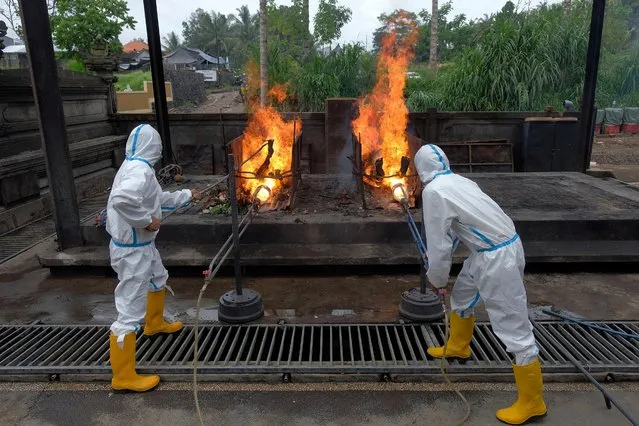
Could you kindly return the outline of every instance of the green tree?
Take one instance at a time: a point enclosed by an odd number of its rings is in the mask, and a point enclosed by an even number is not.
[[[182,22],[183,31],[182,32],[185,46],[193,48],[197,48],[205,51],[210,40],[210,32],[213,24],[210,14],[199,7],[198,9],[191,13],[187,21]]]
[[[19,4],[18,0],[0,0],[0,17],[5,18],[7,24],[18,36],[22,37],[23,35],[20,13]],[[56,0],[47,0],[47,4],[50,17],[55,13]]]
[[[190,47],[200,49],[216,57],[224,57],[230,55],[233,45],[233,36],[231,32],[231,21],[226,15],[213,11],[209,13],[202,9],[198,9],[190,15],[189,20],[182,23],[183,29],[184,44]]]
[[[51,19],[54,39],[57,46],[74,55],[86,55],[97,42],[105,42],[110,49],[114,50],[121,47],[118,38],[124,28],[134,29],[136,22],[130,14],[126,0],[112,0],[108,1],[98,0],[57,0],[55,4],[56,10]]]
[[[228,56],[231,52],[232,47],[231,40],[232,38],[229,19],[224,14],[213,12],[211,12],[212,24],[211,40],[208,45],[212,48],[217,58]],[[218,69],[220,66],[219,61],[218,63]]]
[[[314,24],[315,28],[314,35],[318,42],[323,45],[330,44],[335,40],[339,39],[343,26],[351,20],[352,12],[350,8],[338,5],[336,0],[320,0],[318,11],[314,18]]]
[[[163,37],[163,48],[165,52],[169,53],[175,51],[179,46],[180,48],[181,44],[179,36],[173,31]]]
[[[277,5],[274,0],[268,0],[267,7],[268,33],[267,33],[269,45],[272,42],[277,43],[294,57],[299,60],[304,56],[304,46],[307,39],[308,29],[304,29],[303,16],[303,5],[302,0],[294,0],[290,6],[281,5]]]
[[[236,15],[228,15],[231,22],[231,29],[242,44],[247,45],[256,42],[259,35],[259,14],[251,14],[250,10],[246,4],[236,9],[237,13]]]
[[[239,68],[243,68],[246,63],[251,47],[257,44],[259,37],[259,14],[251,14],[248,6],[244,5],[236,10],[238,14],[229,16],[231,23],[230,30],[235,41],[233,52],[233,63]]]
[[[417,15],[412,12],[408,12],[402,9],[398,9],[390,14],[381,14],[378,19],[382,25],[375,30],[373,36],[373,43],[374,51],[377,52],[381,46],[381,42],[384,36],[392,31],[395,31],[399,37],[404,37],[410,32],[412,27],[407,22],[419,22]],[[405,20],[400,18],[405,17]]]
[[[438,17],[438,47],[437,54],[440,62],[444,63],[451,60],[465,49],[476,45],[479,32],[479,24],[473,20],[468,20],[464,14],[456,15],[452,20],[448,21],[452,8],[451,0],[439,6]],[[423,62],[429,60],[430,55],[431,23],[431,14],[429,10],[424,9],[418,14],[423,24],[420,28],[420,40],[416,49],[416,57],[418,61]]]

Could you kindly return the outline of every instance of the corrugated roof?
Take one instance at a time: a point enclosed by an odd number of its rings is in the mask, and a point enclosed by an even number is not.
[[[225,59],[221,58],[217,58],[209,55],[199,49],[192,48],[181,46],[176,50],[166,55],[165,54],[165,58],[169,58],[173,56],[179,49],[183,49],[199,57],[200,59],[210,63],[217,64],[217,63],[224,64],[226,63]]]
[[[8,46],[3,49],[3,52],[7,54],[12,53],[23,54],[21,53],[26,54],[26,45],[11,45],[13,46]],[[54,51],[57,52],[61,52],[64,51],[54,46]]]

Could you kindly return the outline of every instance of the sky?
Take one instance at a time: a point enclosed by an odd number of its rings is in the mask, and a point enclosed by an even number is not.
[[[422,9],[431,7],[431,1],[418,2],[407,0],[339,0],[340,4],[350,7],[353,11],[351,22],[344,26],[339,43],[352,42],[360,42],[371,47],[373,31],[380,25],[376,17],[383,13],[389,13],[397,9],[404,9],[416,12]],[[160,29],[161,37],[174,30],[181,38],[182,30],[182,22],[188,19],[189,14],[199,8],[209,11],[213,10],[226,14],[235,13],[237,8],[244,4],[248,5],[251,12],[256,12],[259,8],[259,0],[242,0],[238,2],[230,1],[190,0],[157,0]],[[452,15],[463,13],[470,18],[477,18],[500,10],[506,0],[452,0],[453,10]],[[128,0],[131,15],[138,21],[135,30],[126,29],[119,37],[124,44],[134,38],[141,37],[146,39],[146,31],[143,4],[142,0]],[[319,0],[309,0],[311,20],[317,11]],[[532,7],[543,2],[542,0],[519,0],[521,7],[526,7],[529,2]],[[276,0],[276,4],[290,4],[291,0]],[[551,0],[547,3],[555,3],[560,0]],[[444,0],[439,0],[442,5]],[[513,0],[516,5],[518,0]]]

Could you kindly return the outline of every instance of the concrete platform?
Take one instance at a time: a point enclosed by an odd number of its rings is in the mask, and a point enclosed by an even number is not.
[[[464,416],[464,406],[451,387],[437,383],[352,383],[220,384],[215,383],[199,385],[199,395],[204,424],[216,424],[232,426],[257,425],[362,425],[373,426],[429,424],[453,425]],[[188,426],[200,423],[193,407],[192,385],[188,383],[161,383],[159,389],[151,393],[132,395],[114,395],[106,384],[56,383],[52,384],[0,384],[0,409],[3,413],[4,423],[15,425],[80,425],[93,424],[157,426],[161,425]],[[617,409],[607,410],[602,397],[590,384],[546,384],[544,395],[549,415],[533,424],[550,425],[624,425],[629,423]],[[489,384],[457,383],[455,387],[462,392],[472,407],[471,417],[465,424],[472,426],[504,425],[495,418],[495,411],[512,403],[515,397],[514,384]],[[621,405],[635,418],[639,415],[638,390],[635,383],[605,385]],[[82,407],[80,411],[69,407]]]
[[[599,178],[577,173],[543,173],[505,174],[474,174],[470,175],[513,219],[524,244],[528,262],[639,262],[639,190],[613,179]],[[382,200],[366,211],[362,209],[357,194],[349,190],[349,183],[328,175],[305,176],[293,211],[260,212],[243,237],[243,263],[250,265],[290,266],[295,265],[363,265],[370,264],[407,265],[419,263],[418,255],[401,210],[395,202]],[[164,224],[156,242],[168,267],[204,267],[230,233],[230,217],[200,214],[198,209],[192,209],[185,214],[174,214]],[[88,246],[60,253],[47,253],[39,258],[44,267],[58,268],[85,266],[108,266],[108,235],[102,228],[88,225],[82,229]],[[456,261],[461,261],[466,254],[462,247],[456,255]],[[421,211],[415,210],[414,217],[419,221]],[[194,182],[196,187],[206,182]]]

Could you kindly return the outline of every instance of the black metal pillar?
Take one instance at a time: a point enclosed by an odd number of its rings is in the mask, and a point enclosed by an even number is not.
[[[605,0],[593,0],[587,57],[586,71],[581,106],[581,115],[580,142],[585,148],[586,158],[584,158],[584,171],[588,169],[592,150],[593,130],[595,114],[595,100],[597,79],[605,14]]]
[[[83,242],[80,226],[80,221],[69,149],[62,99],[58,82],[57,64],[55,59],[50,25],[46,0],[20,0],[20,7],[30,69],[34,98],[38,112],[42,149],[44,155],[50,193],[54,207],[53,212],[59,248],[64,249],[81,246]]]
[[[241,266],[240,238],[239,233],[238,206],[235,170],[233,154],[228,154],[229,173],[228,177],[229,197],[231,206],[232,222],[232,229],[234,252],[234,261],[236,290],[236,294],[241,296],[243,291],[243,286]]]
[[[163,61],[162,48],[160,36],[156,0],[143,0],[144,7],[148,42],[149,48],[154,96],[155,112],[157,120],[158,131],[162,139],[163,149],[162,165],[166,166],[172,162],[176,162],[173,153],[171,142],[165,84],[163,68]]]
[[[236,191],[236,182],[234,158],[233,154],[228,154],[227,158],[229,174],[228,179],[228,188],[232,212],[232,235],[235,270],[235,290],[228,291],[220,298],[218,316],[221,321],[229,323],[246,323],[257,319],[263,316],[264,312],[262,297],[259,293],[253,290],[243,288],[243,281],[241,268],[240,247],[240,233],[238,221],[238,209]]]

